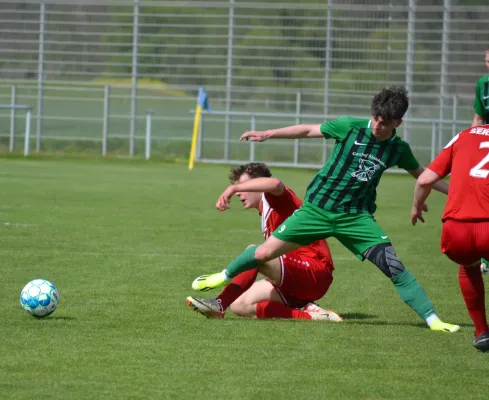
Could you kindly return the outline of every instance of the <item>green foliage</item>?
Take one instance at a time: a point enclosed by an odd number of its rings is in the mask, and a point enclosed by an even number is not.
[[[350,70],[333,72],[331,76],[331,86],[334,90],[357,91],[369,92],[378,90],[378,80],[384,81],[388,84],[403,84],[406,76],[407,60],[407,28],[405,24],[381,26],[375,31],[356,43],[356,52],[351,54]],[[413,54],[413,74],[421,91],[432,89],[433,81],[429,74],[434,68],[429,64],[430,59],[429,50],[417,42]]]

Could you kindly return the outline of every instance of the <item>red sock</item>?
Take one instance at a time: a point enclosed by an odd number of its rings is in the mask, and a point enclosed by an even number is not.
[[[224,312],[242,293],[243,293],[250,288],[255,281],[258,273],[258,267],[244,272],[239,274],[232,280],[230,284],[226,286],[217,298],[217,299],[221,301],[221,305]]]
[[[298,309],[295,309],[281,303],[269,301],[264,301],[256,304],[256,316],[258,319],[271,318],[278,318],[301,319],[307,319],[309,320],[313,318],[309,314]]]
[[[484,284],[481,272],[478,266],[476,267],[466,267],[461,265],[459,268],[459,282],[463,297],[469,314],[474,324],[476,332],[476,336],[489,331],[489,329],[486,317],[485,300],[485,291]]]

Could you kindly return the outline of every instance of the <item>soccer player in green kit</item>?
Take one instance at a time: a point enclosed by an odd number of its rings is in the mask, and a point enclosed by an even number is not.
[[[489,123],[489,73],[479,78],[476,84],[474,107],[475,113],[471,127]],[[489,48],[486,49],[484,62],[487,69],[489,70]]]
[[[432,304],[414,276],[406,269],[396,254],[388,236],[377,224],[373,215],[376,209],[376,188],[384,171],[388,168],[396,166],[407,170],[416,179],[425,169],[415,158],[408,144],[397,136],[396,129],[401,123],[409,104],[406,89],[396,87],[390,87],[384,89],[373,98],[371,105],[371,119],[346,117],[315,125],[299,125],[264,131],[251,131],[243,134],[240,139],[261,142],[268,139],[331,138],[336,142],[331,155],[324,166],[316,175],[308,187],[303,206],[293,214],[260,246],[251,246],[242,253],[221,272],[196,278],[192,284],[194,290],[204,291],[226,285],[238,274],[319,239],[334,237],[361,260],[367,259],[376,265],[392,282],[402,300],[416,312],[433,331],[457,332],[460,326],[442,322],[435,312]],[[433,188],[447,195],[448,185],[440,180]]]

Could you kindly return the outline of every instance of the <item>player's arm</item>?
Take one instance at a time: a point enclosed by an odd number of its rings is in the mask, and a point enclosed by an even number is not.
[[[474,107],[474,111],[475,111],[471,127],[482,125],[485,123],[484,112],[485,108],[480,97],[481,90],[479,80],[476,85],[475,94]]]
[[[485,124],[485,120],[484,117],[483,117],[477,113],[475,113],[474,116],[471,126],[472,127],[481,125]]]
[[[262,192],[269,193],[275,196],[279,196],[283,194],[285,186],[281,180],[273,177],[261,177],[248,180],[244,182],[230,185],[219,197],[216,203],[216,208],[221,211],[224,211],[230,208],[229,203],[233,195],[239,192]]]
[[[415,186],[414,199],[413,206],[411,214],[411,221],[414,226],[418,220],[424,223],[424,219],[422,215],[424,208],[425,203],[430,194],[432,189],[436,184],[441,182],[442,177],[433,171],[426,167],[418,178]]]
[[[261,142],[270,139],[290,139],[313,138],[324,137],[320,130],[320,124],[300,124],[302,125],[297,125],[263,131],[250,131],[246,132],[240,137],[240,141],[245,140],[255,142]]]
[[[438,180],[440,181],[435,182],[432,188],[444,194],[448,194],[449,187],[448,183],[442,180]],[[427,168],[421,165],[419,165],[417,169],[413,170],[408,170],[407,172],[416,179],[418,179],[422,176],[424,172],[428,170]]]
[[[411,221],[414,226],[418,220],[424,223],[424,219],[422,216],[422,211],[427,211],[425,204],[425,202],[433,188],[437,187],[439,191],[439,185],[443,183],[442,179],[448,175],[451,171],[453,154],[452,152],[455,143],[459,139],[460,135],[458,134],[453,138],[430,164],[427,169],[421,166],[419,167],[424,169],[417,179],[414,196],[413,206],[411,214]]]

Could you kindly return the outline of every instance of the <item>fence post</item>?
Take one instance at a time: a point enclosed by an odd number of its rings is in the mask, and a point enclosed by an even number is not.
[[[407,37],[406,65],[406,73],[405,86],[408,92],[408,93],[412,93],[413,85],[413,74],[415,39],[415,29],[416,7],[416,0],[409,0],[408,18]],[[410,109],[408,109],[405,116],[406,120],[404,126],[404,139],[409,142],[410,139],[410,123],[411,113]]]
[[[235,0],[229,0],[229,12],[228,35],[227,69],[226,78],[226,101],[225,108],[226,112],[225,119],[225,132],[224,155],[224,160],[229,160],[230,146],[231,117],[229,113],[232,109],[232,93],[233,71],[234,43],[235,15]]]
[[[40,152],[41,146],[41,139],[43,132],[43,108],[44,68],[44,45],[45,23],[46,6],[43,1],[40,5],[39,39],[38,71],[37,88],[37,110],[36,133],[36,152]]]
[[[12,109],[11,107],[10,124],[10,133],[9,152],[13,152],[15,148],[15,136],[16,114],[16,102],[17,96],[16,91],[16,87],[14,84],[11,88],[11,103]]]
[[[443,132],[444,124],[443,122],[445,113],[444,112],[446,93],[447,68],[448,64],[448,44],[449,40],[450,18],[450,14],[451,0],[444,0],[443,18],[442,39],[441,60],[440,83],[440,87],[439,98],[440,104],[439,117],[440,121],[439,130],[439,146],[438,150],[441,150],[443,141]]]
[[[198,139],[196,148],[195,161],[197,161],[201,160],[202,156],[203,139],[204,129],[204,113],[200,113],[200,121],[198,131]]]
[[[431,145],[431,155],[430,153],[431,160],[429,161],[433,161],[436,155],[436,150],[435,152],[436,144],[436,130],[437,132],[436,126],[436,122],[434,121],[432,121],[432,126]]]
[[[295,124],[298,125],[301,123],[301,93],[300,91],[296,93],[296,115]],[[299,139],[295,139],[294,142],[294,156],[293,160],[294,164],[298,164],[299,162]]]
[[[328,0],[327,7],[326,35],[325,67],[324,90],[324,118],[326,119],[329,115],[330,84],[331,72],[332,61],[333,53],[333,21],[332,17],[333,11],[333,0]],[[323,151],[323,163],[325,163],[328,156],[328,151],[327,142],[328,141],[324,140]]]
[[[102,156],[106,156],[107,152],[108,132],[109,117],[110,103],[110,87],[109,85],[105,85],[104,90],[104,97],[103,120],[103,127],[102,150]]]
[[[31,110],[29,107],[26,111],[25,133],[24,144],[24,156],[28,156],[29,155],[30,141],[30,135],[31,115]]]
[[[458,97],[457,95],[453,95],[452,102],[452,138],[456,136],[457,132],[457,124],[458,104]]]
[[[130,123],[129,153],[132,158],[135,153],[135,141],[137,117],[137,100],[138,78],[138,56],[139,34],[139,0],[134,0],[133,15],[133,32],[132,55],[131,84],[131,100]]]
[[[148,110],[147,112],[146,119],[146,126],[145,147],[145,156],[146,160],[149,160],[151,155],[151,132],[152,114],[152,110]]]
[[[250,148],[249,161],[251,162],[255,161],[255,142],[250,142]],[[256,129],[256,116],[253,114],[251,114],[250,119],[250,129],[251,131],[255,131]]]

